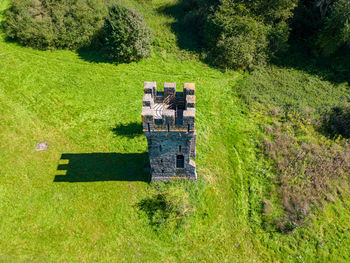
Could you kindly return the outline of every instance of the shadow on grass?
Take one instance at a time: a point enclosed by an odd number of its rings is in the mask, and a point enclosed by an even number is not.
[[[120,63],[108,57],[104,51],[100,48],[94,47],[86,47],[84,48],[78,49],[77,52],[80,58],[88,62],[97,63],[105,63],[118,64]]]
[[[151,178],[149,171],[149,163],[148,152],[142,153],[74,153],[76,154],[68,153],[61,154],[60,163],[57,168],[58,171],[66,171],[65,175],[56,175],[53,182],[85,182],[108,181],[137,181],[150,182]]]
[[[329,137],[332,138],[337,138],[340,136],[349,139],[350,137],[350,108],[349,104],[344,104],[342,105],[336,106],[331,109],[328,113],[324,114],[320,130],[324,135]]]
[[[350,85],[350,52],[343,51],[331,57],[323,57],[321,56],[317,57],[307,53],[306,48],[302,48],[302,44],[292,43],[289,51],[282,55],[277,58],[272,59],[272,63],[278,66],[287,68],[291,68],[303,71],[312,75],[316,75],[322,79],[331,82],[335,84],[346,82]]]
[[[133,138],[139,136],[143,134],[142,124],[138,122],[133,122],[125,125],[123,124],[119,124],[115,127],[111,129],[114,134],[118,136],[122,136],[130,138]]]
[[[192,14],[192,10],[194,10],[194,8],[189,1],[182,0],[172,5],[168,5],[160,7],[157,11],[161,14],[163,14],[173,18],[176,20],[170,24],[171,29],[175,34],[177,38],[177,42],[178,46],[182,49],[196,52],[200,54],[201,48],[201,43],[198,28],[201,26],[199,21],[196,16]]]

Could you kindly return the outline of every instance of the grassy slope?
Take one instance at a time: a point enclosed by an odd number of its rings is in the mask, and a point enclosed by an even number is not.
[[[116,65],[86,62],[74,52],[66,51],[44,52],[22,47],[4,41],[3,35],[0,44],[0,258],[6,261],[14,260],[116,262],[158,262],[239,261],[243,262],[276,261],[347,260],[349,243],[346,234],[349,228],[348,201],[327,206],[311,228],[302,228],[292,235],[264,232],[261,226],[260,212],[261,200],[268,178],[261,173],[266,164],[255,157],[255,145],[259,132],[258,126],[250,117],[248,108],[240,101],[233,89],[238,73],[221,73],[196,60],[194,55],[178,50],[175,45],[176,38],[168,26],[174,20],[157,12],[158,8],[164,5],[163,1],[155,0],[148,4],[134,4],[147,15],[147,19],[155,34],[157,46],[152,57],[137,63]],[[196,210],[190,219],[188,230],[176,234],[156,233],[151,229],[145,216],[139,213],[136,204],[142,199],[150,196],[155,190],[152,185],[139,181],[54,182],[55,176],[66,172],[58,170],[62,153],[80,154],[75,157],[83,177],[113,169],[125,177],[142,171],[144,163],[133,162],[133,158],[144,159],[142,153],[146,151],[146,141],[142,135],[126,136],[116,134],[111,130],[121,124],[140,123],[140,110],[143,90],[142,85],[145,80],[157,81],[159,86],[165,81],[184,82],[195,82],[197,86],[198,173],[203,182],[195,183],[174,183],[175,187],[187,187]],[[49,151],[38,152],[34,150],[36,142],[45,140],[49,143]],[[109,153],[123,153],[127,157],[118,163],[122,168],[113,164],[114,155]],[[82,153],[107,153],[101,157],[94,155],[88,158]],[[112,163],[95,161],[96,157],[110,159]],[[0,5],[3,10],[7,3],[3,0]]]

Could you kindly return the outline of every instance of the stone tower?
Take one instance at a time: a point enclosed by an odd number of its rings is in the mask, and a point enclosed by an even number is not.
[[[152,180],[163,181],[177,179],[184,179],[197,180],[196,167],[195,163],[192,159],[196,156],[196,140],[195,117],[195,83],[185,83],[183,92],[176,92],[176,83],[164,83],[164,92],[157,91],[156,82],[144,82],[144,91],[142,113],[143,132],[147,138],[150,163],[151,166]]]

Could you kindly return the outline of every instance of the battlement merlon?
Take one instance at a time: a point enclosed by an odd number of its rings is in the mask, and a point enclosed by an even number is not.
[[[188,108],[195,108],[195,95],[187,95],[186,98],[185,102],[185,106],[186,110]]]
[[[165,83],[164,84],[164,98],[166,98],[170,96],[175,96],[176,92],[176,83],[173,83],[167,82]]]
[[[157,91],[156,82],[144,82],[144,97],[143,101],[149,101],[153,99],[155,103],[155,98],[159,95],[165,99],[169,96],[175,96],[177,95],[176,90],[176,83],[174,83],[168,82],[164,83],[164,93],[160,91],[160,94],[157,94]],[[195,101],[195,83],[184,83],[183,90],[183,97],[185,101],[190,100],[194,105]],[[182,92],[177,92],[180,93]]]
[[[187,108],[183,113],[183,126],[189,131],[195,131],[195,108]]]
[[[184,94],[185,96],[190,95],[195,95],[195,83],[184,83]]]
[[[162,111],[162,121],[164,126],[166,126],[166,128],[174,127],[175,123],[175,110],[171,110],[167,109]]]
[[[156,82],[144,82],[144,90],[142,114],[143,128],[144,132],[159,131],[178,131],[195,132],[195,83],[185,83],[183,92],[176,92],[176,83],[164,83],[164,92],[159,92],[157,95]],[[173,97],[169,102],[168,96]]]
[[[154,100],[152,96],[153,95],[149,93],[145,93],[143,97],[143,106],[146,107],[153,108],[154,104]]]
[[[157,91],[156,82],[146,82],[148,81],[144,82],[144,94],[151,94],[152,99],[153,98],[157,96]]]
[[[195,132],[195,108],[189,108],[183,111],[182,123],[180,124],[176,123],[175,110],[171,110],[167,109],[162,111],[161,119],[156,119],[154,110],[148,107],[143,107],[141,112],[142,117],[143,131],[145,132],[158,131],[176,131],[191,132]]]

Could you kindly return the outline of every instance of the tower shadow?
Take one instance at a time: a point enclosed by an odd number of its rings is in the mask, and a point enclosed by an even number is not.
[[[66,171],[64,175],[56,175],[53,182],[85,182],[108,181],[136,181],[151,182],[151,177],[149,171],[149,163],[148,152],[142,153],[67,153],[61,154],[60,163],[57,168],[58,171]]]
[[[115,127],[111,128],[111,130],[114,134],[118,136],[122,136],[130,138],[134,138],[135,137],[143,135],[142,124],[141,122],[131,122],[133,123],[123,124],[117,124]]]

